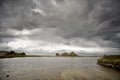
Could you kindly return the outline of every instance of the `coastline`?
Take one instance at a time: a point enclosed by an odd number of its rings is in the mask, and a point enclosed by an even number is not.
[[[47,55],[23,55],[25,56],[21,55],[23,56],[12,56],[0,57],[0,59],[7,58],[11,58],[24,57],[58,57],[59,58],[64,57],[68,58],[69,57],[74,57],[72,58],[79,57],[102,57],[100,56],[59,56]]]
[[[120,71],[120,55],[108,55],[110,56],[105,56],[97,60],[97,63],[100,65],[111,68],[115,69]]]

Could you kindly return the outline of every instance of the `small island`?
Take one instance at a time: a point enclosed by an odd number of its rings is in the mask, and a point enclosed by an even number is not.
[[[63,53],[56,53],[56,56],[60,56],[60,57],[62,56],[65,57],[63,56],[68,57],[74,57],[79,56],[75,53],[73,52],[67,53],[69,52],[65,52]]]
[[[18,53],[14,51],[9,51],[11,52],[7,51],[0,51],[0,58],[7,58],[20,57],[26,57],[26,55],[23,51],[22,53]]]
[[[109,67],[115,69],[120,70],[120,55],[112,55],[106,56],[105,54],[105,56],[99,59],[98,59],[97,63],[103,66]]]

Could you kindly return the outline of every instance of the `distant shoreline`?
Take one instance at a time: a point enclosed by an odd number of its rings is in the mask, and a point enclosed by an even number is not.
[[[24,56],[20,56],[8,57],[0,57],[0,59],[7,58],[12,58],[25,57],[59,57],[57,58],[64,57],[68,58],[71,57],[71,58],[74,57],[72,58],[77,57],[102,57],[100,56],[58,56],[46,55],[26,55]]]
[[[44,55],[36,55],[32,54],[34,55],[30,54],[32,55],[28,55],[25,53],[24,52],[20,53],[13,51],[0,51],[0,59],[3,58],[10,58],[23,57],[102,57],[100,56],[85,56],[77,55],[76,53],[72,52],[68,53],[68,52],[61,53],[57,53],[52,55],[46,55],[48,54]]]
[[[0,51],[0,58],[8,58],[21,57],[26,57],[26,53],[22,52],[23,53],[18,53],[14,51]]]

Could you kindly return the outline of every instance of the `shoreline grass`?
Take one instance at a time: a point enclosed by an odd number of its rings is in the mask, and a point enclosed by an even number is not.
[[[104,66],[115,69],[120,70],[120,55],[108,55],[110,56],[105,56],[97,60],[97,63],[100,65]]]

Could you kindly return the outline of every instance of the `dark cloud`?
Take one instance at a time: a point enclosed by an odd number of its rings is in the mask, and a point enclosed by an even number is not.
[[[51,50],[51,47],[53,47],[57,45],[61,45],[65,47],[66,49],[70,49],[71,48],[67,46],[71,46],[75,48],[81,47],[86,48],[97,47],[104,48],[108,48],[112,50],[113,52],[117,49],[116,53],[117,52],[119,52],[120,42],[120,9],[119,4],[120,6],[120,0],[1,0],[0,3],[0,43],[3,45],[2,43],[9,43],[4,46],[0,46],[3,47],[11,47],[11,49],[14,49],[14,46],[10,46],[10,44],[19,45],[17,50],[23,50],[28,49],[28,50],[32,49],[37,51],[42,50],[40,51],[46,52],[43,50],[49,51],[45,49],[41,48],[42,46],[46,48],[48,45]],[[21,41],[25,41],[28,43],[33,44],[31,43],[36,43],[36,45],[32,45],[28,46],[24,45],[25,49],[21,48],[20,44],[16,43],[18,42],[22,44],[23,42]],[[56,47],[56,51],[65,51],[64,49],[58,50]],[[40,47],[40,49],[36,49],[39,47]]]

